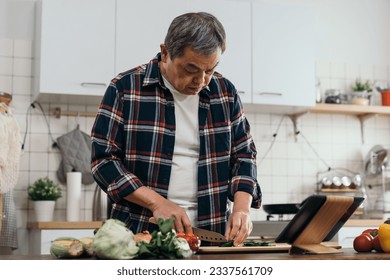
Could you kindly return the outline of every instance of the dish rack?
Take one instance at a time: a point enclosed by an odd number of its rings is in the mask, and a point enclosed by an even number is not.
[[[341,196],[358,197],[356,196],[367,198],[364,188],[364,179],[362,175],[358,172],[353,171],[345,168],[329,168],[328,170],[317,172],[316,177],[316,190],[317,194],[328,195],[336,195]],[[365,206],[364,201],[355,212],[354,215],[363,215]]]
[[[362,183],[362,176],[357,172],[352,171],[348,169],[342,168],[329,168],[327,171],[317,172],[316,176],[317,180],[317,192],[320,193],[332,192],[337,193],[347,193],[352,192],[354,193],[361,189]]]

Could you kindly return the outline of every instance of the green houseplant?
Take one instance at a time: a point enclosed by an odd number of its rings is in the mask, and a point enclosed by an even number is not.
[[[356,79],[356,80],[352,88],[354,92],[366,92],[368,93],[373,91],[373,88],[371,82],[368,80],[367,80],[364,82],[361,81],[361,79]]]
[[[33,183],[33,185],[28,187],[28,196],[30,200],[35,201],[42,201],[42,200],[46,201],[50,200],[55,201],[62,196],[61,188],[51,180],[47,177],[43,178],[41,178],[37,180]]]
[[[54,212],[55,204],[56,200],[62,196],[62,192],[60,187],[47,177],[36,180],[31,186],[29,186],[27,190],[29,199],[33,202],[33,207],[37,222],[38,221],[52,221]]]
[[[352,87],[353,92],[352,95],[352,104],[359,105],[369,105],[371,94],[370,94],[373,90],[373,86],[371,82],[367,80],[363,83],[361,79],[356,79],[355,82]]]

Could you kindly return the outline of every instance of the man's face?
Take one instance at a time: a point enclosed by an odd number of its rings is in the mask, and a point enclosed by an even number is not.
[[[160,68],[165,78],[172,84],[175,89],[184,94],[189,95],[194,95],[199,93],[202,89],[208,85],[219,61],[221,54],[221,49],[212,54],[207,56],[199,54],[194,51],[189,47],[185,48],[183,56],[176,57],[172,61],[165,46],[166,45],[161,45],[161,59]]]

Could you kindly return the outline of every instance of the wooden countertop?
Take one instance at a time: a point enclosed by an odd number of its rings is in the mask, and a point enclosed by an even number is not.
[[[379,227],[379,225],[383,223],[386,220],[374,219],[349,219],[344,225],[344,227]]]
[[[358,253],[351,249],[343,249],[343,252],[339,254],[332,254],[310,255],[309,254],[303,255],[291,255],[286,252],[274,253],[241,253],[219,254],[195,254],[189,259],[194,260],[390,260],[390,253],[378,253],[374,252],[368,253]],[[0,260],[61,260],[49,255],[0,255]],[[94,258],[88,259],[84,258],[82,260],[98,260]]]

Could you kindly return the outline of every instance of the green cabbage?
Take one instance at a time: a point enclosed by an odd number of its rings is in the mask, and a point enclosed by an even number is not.
[[[97,257],[105,259],[132,259],[138,256],[139,248],[135,241],[133,232],[127,228],[124,223],[118,220],[114,219],[108,219],[97,232],[94,238],[92,248],[95,252]]]

